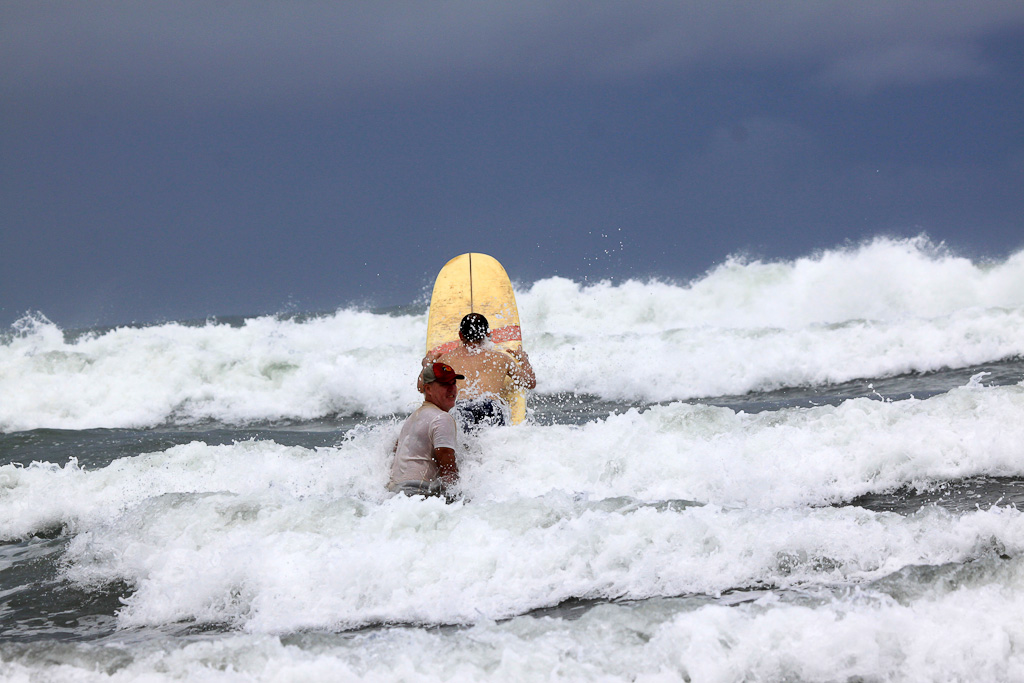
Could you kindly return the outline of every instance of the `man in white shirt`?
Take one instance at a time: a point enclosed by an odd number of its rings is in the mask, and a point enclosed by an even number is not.
[[[425,365],[418,380],[425,399],[423,403],[405,422],[398,437],[388,490],[409,495],[441,495],[458,481],[458,470],[455,456],[456,438],[455,420],[449,412],[454,406],[458,393],[457,380],[466,379],[445,363],[436,362]]]

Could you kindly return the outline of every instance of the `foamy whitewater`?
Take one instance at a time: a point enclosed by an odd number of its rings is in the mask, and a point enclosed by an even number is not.
[[[329,314],[69,331],[33,312],[0,335],[0,679],[18,681],[436,681],[532,680],[669,681],[1024,681],[1024,441],[1024,251],[990,263],[973,262],[924,239],[884,239],[780,263],[732,259],[690,283],[639,281],[583,283],[557,278],[516,284],[525,345],[539,380],[525,425],[491,429],[460,443],[461,498],[454,503],[386,494],[390,452],[402,421],[421,401],[413,386],[426,335],[425,305],[390,314],[346,307]]]

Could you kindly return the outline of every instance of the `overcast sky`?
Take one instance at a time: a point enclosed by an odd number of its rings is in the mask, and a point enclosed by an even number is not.
[[[880,235],[928,235],[971,257],[1002,258],[1024,246],[1024,4],[1021,0],[869,0],[618,2],[465,0],[444,2],[0,0],[0,330],[32,309],[67,327],[240,314],[332,310],[352,302],[383,306],[411,303],[421,297],[446,259],[468,250],[491,253],[522,283],[558,274],[578,281],[654,276],[689,280],[738,252],[761,258],[790,258]]]

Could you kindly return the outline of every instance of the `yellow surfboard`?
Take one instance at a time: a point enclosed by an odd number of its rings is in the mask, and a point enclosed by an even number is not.
[[[522,339],[513,287],[504,269],[494,257],[479,253],[466,253],[453,258],[440,271],[435,281],[429,311],[426,350],[444,353],[459,345],[459,325],[465,315],[472,312],[483,314],[489,322],[492,340],[500,349],[509,350],[521,348]],[[525,391],[508,383],[506,397],[509,401],[513,423],[518,424],[525,418],[526,406]]]

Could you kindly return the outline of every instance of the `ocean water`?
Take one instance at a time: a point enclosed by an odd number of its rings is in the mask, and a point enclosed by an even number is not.
[[[460,444],[461,499],[453,504],[386,494],[389,454],[402,420],[420,401],[414,385],[427,324],[423,304],[385,313],[347,307],[325,314],[184,322],[90,330],[63,330],[36,312],[0,333],[0,679],[16,681],[393,681],[576,680],[615,681],[1024,681],[1024,445],[1024,251],[981,264],[926,241],[881,239],[785,262],[730,260],[691,282],[634,281],[582,283],[556,277],[517,285],[525,344],[539,378],[526,424],[487,431]]]

